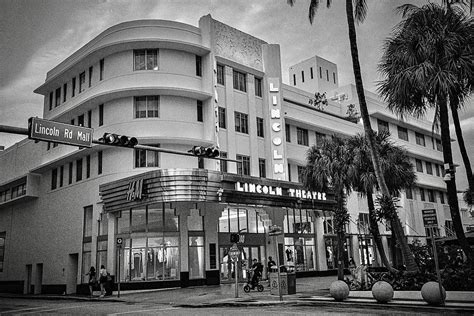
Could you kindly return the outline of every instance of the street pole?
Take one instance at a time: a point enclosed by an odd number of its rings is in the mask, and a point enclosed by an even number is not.
[[[235,298],[236,298],[240,297],[238,295],[238,260],[237,258],[234,262],[235,279]]]
[[[274,239],[275,248],[277,263],[277,274],[278,286],[279,300],[282,301],[281,284],[280,267],[279,254],[277,241],[277,237],[275,234]]]
[[[443,305],[445,304],[442,290],[442,286],[440,273],[438,259],[437,251],[436,247],[436,243],[434,233],[434,227],[431,227],[431,234],[433,250],[434,258],[435,262],[435,266],[437,275],[438,282],[440,295],[441,301],[441,305]]]
[[[117,286],[118,292],[118,297],[120,297],[120,266],[121,260],[120,262],[121,252],[121,246],[117,248],[118,250],[118,261],[117,259],[118,269],[117,282],[118,288]]]

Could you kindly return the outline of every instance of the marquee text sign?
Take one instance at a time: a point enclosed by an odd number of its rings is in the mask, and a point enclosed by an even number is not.
[[[325,201],[327,198],[326,193],[322,192],[318,192],[301,189],[291,188],[284,188],[276,186],[264,185],[260,184],[236,182],[235,186],[235,190],[241,192],[254,193],[264,195],[284,196],[289,197],[308,200],[320,200]]]

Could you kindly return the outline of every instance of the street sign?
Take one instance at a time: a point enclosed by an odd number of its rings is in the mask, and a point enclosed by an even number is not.
[[[423,222],[425,227],[438,227],[438,223],[437,219],[436,210],[434,209],[424,209],[423,211],[422,209]]]
[[[32,117],[29,119],[28,130],[28,135],[29,139],[46,141],[82,147],[92,147],[93,129],[84,127],[78,126]]]
[[[240,254],[240,252],[236,244],[234,243],[232,247],[230,248],[229,253],[230,258],[231,256],[232,261],[236,261]]]
[[[269,236],[275,236],[283,234],[282,228],[281,227],[276,225],[273,225],[269,227]]]

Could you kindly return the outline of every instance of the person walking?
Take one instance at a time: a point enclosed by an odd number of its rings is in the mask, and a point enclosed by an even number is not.
[[[88,282],[90,293],[90,297],[93,297],[93,289],[95,285],[96,287],[97,281],[96,271],[95,268],[92,266],[91,265],[89,272],[85,274],[89,276],[89,278]]]
[[[99,280],[101,292],[100,298],[101,296],[101,298],[105,296],[105,288],[107,281],[107,271],[104,265],[101,265],[101,266],[99,274]]]

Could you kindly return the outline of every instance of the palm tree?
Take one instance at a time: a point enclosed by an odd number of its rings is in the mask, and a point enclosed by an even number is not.
[[[356,89],[359,101],[359,105],[365,133],[368,139],[370,154],[378,184],[382,195],[386,197],[388,201],[392,201],[391,196],[383,175],[379,160],[379,155],[376,148],[375,137],[371,125],[364,91],[362,78],[358,54],[357,40],[355,26],[355,19],[358,23],[364,21],[367,11],[367,5],[365,0],[346,0],[346,14],[348,26],[348,30],[351,53]],[[416,263],[412,252],[408,244],[401,222],[396,212],[392,228],[400,246],[408,272],[414,272],[418,271],[418,267]],[[310,0],[309,11],[308,15],[310,23],[313,23],[316,11],[319,8],[320,0]],[[293,6],[296,0],[287,0],[288,4]],[[332,0],[326,0],[327,7],[330,7]]]
[[[369,151],[367,138],[360,134],[347,139],[347,149],[353,156],[353,165],[350,169],[349,175],[353,190],[357,191],[361,194],[366,196],[368,204],[369,210],[370,229],[381,258],[383,265],[393,272],[396,271],[390,264],[385,254],[378,226],[374,202],[372,195],[377,186],[376,178],[374,173]],[[401,189],[409,189],[415,184],[416,176],[406,150],[393,144],[391,140],[388,132],[376,133],[376,142],[378,151],[380,155],[380,163],[391,194],[395,196],[399,194]],[[391,222],[392,218],[383,218]]]
[[[452,7],[448,9],[435,4],[429,4],[420,8],[413,6],[405,6],[401,8],[406,17],[396,28],[394,34],[387,40],[383,57],[379,67],[386,78],[380,83],[379,90],[383,97],[387,100],[389,109],[402,116],[408,113],[417,116],[423,116],[429,107],[436,107],[439,111],[439,116],[444,163],[454,168],[451,148],[448,112],[448,100],[462,100],[463,96],[462,92],[466,80],[471,80],[474,67],[473,51],[474,45],[474,21],[456,8]],[[472,264],[474,264],[474,255],[471,250],[464,233],[460,216],[457,195],[456,183],[454,179],[447,181],[448,201],[454,228],[460,245]]]
[[[337,243],[336,260],[338,263],[338,280],[344,280],[343,263],[345,232],[345,226],[349,219],[349,217],[345,203],[345,195],[351,191],[351,187],[348,176],[352,159],[350,154],[346,149],[346,144],[345,140],[337,136],[332,136],[331,138],[325,139],[320,146],[313,145],[308,151],[306,157],[307,163],[302,175],[304,185],[311,190],[322,191],[331,188],[335,191],[336,197],[336,207],[334,211],[334,222],[337,235]]]

